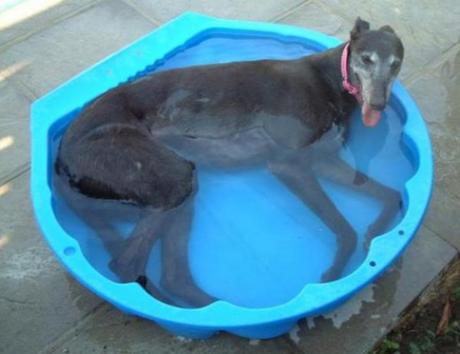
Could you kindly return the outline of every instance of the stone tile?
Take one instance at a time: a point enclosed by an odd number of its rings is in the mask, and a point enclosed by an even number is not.
[[[29,197],[29,174],[25,173],[8,184],[0,186],[0,319],[0,353],[33,353],[50,342],[69,329],[78,321],[95,308],[101,301],[70,278],[57,262],[54,256],[45,243],[35,223]]]
[[[460,199],[443,191],[439,188],[435,188],[430,205],[429,209],[425,218],[424,225],[432,231],[448,242],[458,250],[460,251]]]
[[[298,338],[298,346],[306,353],[343,354],[361,354],[368,353],[378,339],[395,324],[399,315],[455,256],[457,251],[426,228],[422,228],[413,243],[395,266],[373,285],[366,288],[342,307],[328,315],[302,322],[299,330],[293,338]]]
[[[59,18],[70,14],[81,8],[89,5],[95,2],[95,0],[47,0],[36,2],[30,0],[26,1],[18,2],[15,5],[0,12],[0,42],[0,46],[16,38],[49,26],[50,22],[56,21]]]
[[[29,161],[29,122],[28,118],[30,101],[12,85],[0,79],[0,182],[5,179],[8,175],[17,170]]]
[[[42,95],[103,58],[147,33],[153,30],[154,25],[133,9],[121,1],[112,0],[104,2],[97,6],[37,34],[3,52],[0,58],[0,72],[9,72],[11,67],[15,68],[14,73],[10,77],[14,80],[18,80],[28,87],[38,96]]]
[[[458,118],[460,114],[460,49],[455,50],[436,67],[427,69],[421,76],[417,78],[409,85],[409,89],[417,102],[429,126],[430,132],[435,153],[436,181],[440,191],[460,199],[460,186],[458,182],[460,178],[460,126]]]
[[[279,20],[279,22],[291,25],[312,29],[344,40],[348,40],[350,31],[352,27],[353,22],[327,11],[324,7],[319,4],[310,2],[301,6],[294,12]]]
[[[334,11],[353,21],[358,15],[376,27],[386,24],[390,25],[395,29],[402,39],[406,49],[406,58],[401,75],[402,78],[406,78],[425,64],[429,62],[453,45],[458,42],[460,35],[460,8],[456,0],[437,1],[427,0],[409,0],[405,1],[395,0],[380,1],[366,0],[317,0],[328,5]]]
[[[83,325],[59,340],[41,353],[147,353],[164,354],[175,353],[208,354],[250,353],[277,354],[281,353],[286,354],[299,352],[294,345],[288,341],[285,337],[271,340],[253,341],[226,334],[219,334],[207,340],[191,340],[173,336],[152,323],[142,319],[128,316],[108,305],[102,308]]]
[[[125,0],[147,16],[161,22],[165,22],[181,14],[186,11],[193,11],[208,15],[226,18],[233,18],[245,20],[269,20],[274,18],[293,7],[305,1],[306,0],[268,0],[261,3],[256,1],[236,0],[180,0],[160,1],[138,0]]]

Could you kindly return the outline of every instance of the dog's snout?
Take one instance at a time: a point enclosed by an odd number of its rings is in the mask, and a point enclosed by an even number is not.
[[[385,108],[386,102],[386,98],[384,92],[384,90],[378,90],[376,93],[374,90],[374,94],[370,96],[369,102],[369,106],[374,110],[381,111]]]
[[[380,78],[371,79],[368,87],[368,93],[369,93],[367,102],[371,109],[378,111],[382,111],[385,107],[387,102],[387,94],[390,89],[388,81],[384,79]]]

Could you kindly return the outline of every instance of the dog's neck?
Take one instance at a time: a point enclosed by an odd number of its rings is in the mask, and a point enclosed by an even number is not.
[[[341,68],[342,54],[345,47],[345,43],[339,46],[328,50],[320,54],[311,57],[311,64],[320,72],[322,77],[326,79],[332,98],[331,102],[335,107],[338,112],[342,113],[340,118],[343,119],[348,117],[351,113],[359,104],[358,99],[344,88],[343,81],[343,76]],[[353,72],[348,63],[347,64],[349,79],[353,76]]]
[[[344,47],[341,56],[341,66],[342,84],[344,89],[350,94],[355,97],[356,100],[362,105],[362,98],[359,86],[355,85],[351,82],[350,71],[351,67],[349,66],[350,48],[350,44],[351,43],[347,42]]]

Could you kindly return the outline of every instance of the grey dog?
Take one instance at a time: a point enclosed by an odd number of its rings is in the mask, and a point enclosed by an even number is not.
[[[165,302],[174,303],[171,297],[179,298],[192,306],[203,306],[215,300],[196,285],[188,265],[188,238],[193,215],[193,199],[197,188],[196,169],[206,165],[215,168],[239,168],[258,165],[264,166],[315,212],[337,237],[338,250],[332,266],[322,276],[323,282],[339,278],[357,244],[357,234],[326,194],[318,181],[318,175],[351,187],[381,201],[383,208],[376,220],[370,225],[366,237],[370,239],[383,232],[399,207],[401,200],[400,194],[352,168],[340,159],[337,152],[346,136],[350,115],[356,107],[361,106],[364,125],[375,126],[389,99],[392,84],[400,69],[404,53],[402,42],[392,28],[385,26],[377,30],[370,30],[369,23],[358,18],[347,43],[321,53],[292,60],[263,60],[191,67],[154,73],[112,89],[89,104],[69,126],[62,138],[56,162],[57,187],[72,207],[95,229],[106,230],[97,216],[70,194],[76,193],[92,200],[115,200],[134,204],[142,208],[142,215],[128,239],[113,248],[111,232],[100,232],[101,237],[112,256],[110,266],[122,282],[137,282],[155,297]],[[153,244],[162,237],[162,259],[161,290],[150,281],[144,272]]]

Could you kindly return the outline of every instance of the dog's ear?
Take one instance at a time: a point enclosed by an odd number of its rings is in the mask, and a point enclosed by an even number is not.
[[[370,25],[369,22],[363,20],[359,17],[358,17],[355,22],[355,24],[353,28],[350,33],[350,38],[353,40],[357,39],[362,33],[369,30],[370,29]]]
[[[393,28],[388,25],[384,25],[386,26],[382,26],[379,30],[379,31],[383,31],[388,32],[395,34],[395,32]]]

